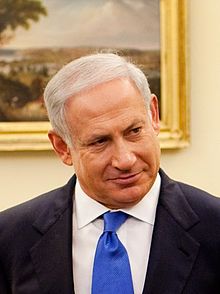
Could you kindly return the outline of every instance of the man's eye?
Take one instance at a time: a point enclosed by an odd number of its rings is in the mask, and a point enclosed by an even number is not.
[[[97,140],[96,140],[90,144],[94,146],[99,146],[104,144],[105,143],[107,139],[105,138],[101,138]]]
[[[97,139],[96,144],[98,144],[99,145],[104,143],[104,142],[107,140],[103,138],[98,140]]]
[[[136,127],[138,128],[133,128],[131,131],[131,133],[135,134],[139,134],[141,130],[141,127]]]

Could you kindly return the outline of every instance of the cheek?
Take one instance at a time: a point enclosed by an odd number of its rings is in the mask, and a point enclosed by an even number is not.
[[[152,140],[152,138],[148,137],[148,138],[142,146],[142,149],[140,149],[140,156],[146,163],[151,164],[158,164],[160,155],[160,149],[159,144],[157,140]]]
[[[102,154],[98,154],[84,153],[86,154],[81,154],[76,163],[76,169],[75,167],[76,172],[77,174],[77,172],[81,174],[81,176],[85,177],[91,181],[95,182],[103,176],[101,175],[103,175],[107,165],[106,156]]]
[[[77,150],[76,152],[75,150],[71,152],[72,159],[73,163],[73,165],[75,172],[78,177],[82,177],[85,174],[86,170],[86,159],[83,153],[82,153]]]
[[[108,168],[109,164],[106,162],[106,158],[104,158],[97,156],[98,157],[93,160],[92,160],[90,164],[90,168],[94,171],[93,176],[94,174],[93,180],[95,181],[97,177],[97,180],[103,177],[105,173]]]

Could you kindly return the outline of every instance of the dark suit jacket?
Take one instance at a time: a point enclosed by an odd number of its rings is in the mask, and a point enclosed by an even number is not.
[[[191,294],[195,293],[202,294],[214,294],[220,293],[220,199],[213,197],[205,192],[184,184],[169,179],[164,172],[160,171],[162,182],[155,223],[147,273],[143,294]],[[67,294],[74,293],[72,266],[72,203],[75,180],[75,175],[65,186],[38,197],[23,204],[0,213],[0,294]]]

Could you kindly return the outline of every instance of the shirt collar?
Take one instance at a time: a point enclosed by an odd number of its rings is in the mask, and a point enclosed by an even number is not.
[[[88,224],[109,210],[110,209],[96,201],[87,195],[82,189],[77,179],[75,189],[75,206],[77,225],[78,229],[80,229]],[[121,209],[120,210],[140,220],[153,225],[155,220],[156,210],[157,205],[160,191],[161,179],[159,173],[158,173],[155,181],[149,192],[143,198],[139,203],[134,206],[129,208]]]

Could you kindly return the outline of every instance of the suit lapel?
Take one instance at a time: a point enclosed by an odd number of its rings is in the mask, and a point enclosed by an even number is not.
[[[146,279],[143,294],[147,293],[148,294],[164,294],[173,293],[177,294],[182,293],[183,289],[192,269],[194,263],[200,246],[198,242],[191,237],[190,231],[199,221],[198,217],[191,208],[177,183],[171,180],[161,171],[161,179],[162,179],[160,196],[157,209],[155,224],[153,235]]]
[[[143,294],[168,294],[173,293],[178,294],[182,292],[189,276],[199,250],[199,243],[191,237],[190,230],[200,221],[192,209],[185,198],[177,183],[171,180],[161,171],[162,182],[160,196],[158,204],[149,260],[147,274]],[[33,224],[34,229],[38,231],[41,235],[39,241],[31,248],[30,253],[35,270],[37,274],[42,293],[51,293],[56,294],[61,293],[70,294],[74,293],[72,266],[72,204],[73,192],[75,184],[75,177],[56,195],[52,206],[47,207],[43,209],[37,220]]]
[[[38,280],[41,287],[41,293],[65,293],[69,294],[73,292],[72,256],[72,201],[75,182],[75,178],[73,178],[59,193],[50,207],[44,209],[36,221],[34,222],[33,227],[40,232],[41,236],[40,240],[31,248],[30,252],[33,264],[38,277]]]

